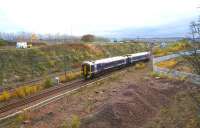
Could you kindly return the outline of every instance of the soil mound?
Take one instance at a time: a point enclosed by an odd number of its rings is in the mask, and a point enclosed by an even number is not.
[[[129,86],[121,91],[121,93],[112,98],[112,99],[99,110],[95,113],[83,119],[82,120],[81,128],[137,128],[143,125],[143,124],[154,116],[161,106],[167,104],[169,101],[168,96],[162,93],[161,91],[145,86],[129,85]]]

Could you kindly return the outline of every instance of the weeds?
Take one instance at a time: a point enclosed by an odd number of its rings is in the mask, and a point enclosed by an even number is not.
[[[135,69],[143,69],[147,66],[143,63],[138,63],[135,65]]]
[[[79,128],[80,126],[80,118],[78,116],[74,115],[72,117],[71,124],[71,128]]]
[[[62,83],[67,82],[73,80],[81,76],[81,72],[80,71],[76,72],[69,72],[65,75],[67,76],[63,75],[58,78],[60,78],[60,82],[64,82]]]
[[[21,98],[25,98],[24,97],[35,93],[41,90],[42,88],[38,85],[34,85],[30,86],[26,86],[20,87],[15,89],[15,92],[12,94],[14,98],[14,96]]]
[[[166,61],[163,61],[159,63],[155,64],[158,66],[164,68],[172,69],[176,66],[178,62],[175,60],[170,60]]]
[[[64,121],[60,127],[58,128],[80,128],[80,119],[77,115],[73,115],[70,121],[71,122]]]
[[[173,99],[173,101],[169,106],[161,108],[161,109],[156,118],[149,123],[146,128],[179,128],[177,127],[186,128],[199,128],[200,126],[199,106],[199,102],[194,101],[192,96],[188,93],[191,93],[186,91],[184,92],[179,92]],[[199,92],[197,90],[196,92],[192,92],[192,94],[193,95],[199,96]]]
[[[182,81],[182,82],[187,80],[187,77],[185,76],[181,76],[177,77],[179,76],[175,77],[168,73],[168,74],[163,73],[151,72],[150,75],[151,77],[158,78],[166,78],[170,80],[177,80]]]
[[[48,88],[52,87],[54,83],[53,82],[51,78],[49,77],[47,77],[44,82],[43,84],[44,88]]]
[[[4,92],[0,95],[0,99],[1,103],[2,101],[6,101],[10,99],[11,97],[10,93],[7,91],[2,91]]]
[[[3,84],[5,85],[9,85],[9,83],[13,83],[15,81],[21,81],[21,82],[32,79],[33,78],[40,77],[46,74],[60,72],[64,70],[64,66],[70,69],[80,67],[81,62],[85,60],[104,58],[110,56],[115,56],[122,55],[130,53],[135,53],[140,51],[144,51],[148,48],[146,48],[146,44],[136,43],[138,44],[131,43],[127,43],[125,44],[106,44],[102,45],[98,44],[69,44],[49,45],[39,48],[20,50],[14,49],[10,50],[9,48],[5,54],[2,50],[0,53],[0,65],[4,65],[4,67],[0,67],[0,72],[1,70],[0,76],[2,73],[4,77],[0,77],[0,85],[4,79],[8,80]],[[14,73],[18,77],[12,77]],[[65,56],[66,56],[66,60],[61,59]]]
[[[31,117],[30,112],[23,110],[23,112],[16,117],[16,121],[19,123],[21,123],[28,120],[31,120]]]
[[[187,40],[184,40],[180,41],[176,43],[169,44],[166,48],[163,49],[157,48],[154,49],[153,54],[156,56],[162,56],[170,54],[176,52],[185,50],[191,48],[191,46],[188,42]]]

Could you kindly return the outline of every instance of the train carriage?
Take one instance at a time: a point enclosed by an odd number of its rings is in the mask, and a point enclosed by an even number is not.
[[[127,55],[129,60],[128,62],[131,64],[135,63],[135,62],[147,60],[150,58],[150,52],[143,52],[139,53],[131,54]]]
[[[121,56],[117,56],[119,57],[114,57],[110,58],[102,59],[94,61],[87,61],[83,62],[82,67],[82,73],[85,78],[91,78],[96,75],[104,72],[108,70],[110,70],[114,68],[117,68],[122,67],[126,65],[126,61],[127,57]]]
[[[82,75],[83,75],[85,79],[93,78],[93,77],[101,74],[108,71],[118,68],[124,67],[126,66],[137,62],[140,61],[148,60],[150,57],[150,52],[140,52],[142,53],[131,54],[123,56],[119,56],[115,57],[107,58],[94,61],[84,61],[82,64]]]

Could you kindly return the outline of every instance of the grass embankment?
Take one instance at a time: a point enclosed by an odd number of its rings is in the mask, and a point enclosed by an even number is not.
[[[191,73],[195,73],[196,72],[191,69],[193,69],[186,59],[183,58],[183,57],[180,57],[176,58],[160,62],[155,65],[162,68],[166,68],[171,70],[171,69],[183,72]]]
[[[0,94],[0,103],[3,102],[13,99],[19,98],[23,98],[30,95],[38,92],[44,89],[50,88],[51,87],[56,84],[55,81],[52,80],[52,78],[48,77],[46,78],[42,81],[40,81],[36,83],[33,85],[26,85],[19,87],[15,88],[14,91],[4,91],[1,93]],[[65,75],[61,75],[59,76],[60,80],[60,82],[67,82],[75,79],[79,77],[80,77],[81,73],[80,71],[73,71],[75,72],[70,72]]]
[[[179,62],[174,59],[171,60],[163,61],[159,63],[155,64],[159,67],[171,69],[173,69],[178,63]]]
[[[0,39],[0,47],[5,46],[11,43],[11,42],[6,41],[2,39]]]
[[[7,86],[14,82],[21,82],[25,81],[30,80],[37,77],[44,77],[48,74],[50,74],[67,70],[80,67],[82,61],[101,58],[114,56],[121,55],[138,52],[147,50],[145,44],[62,44],[60,45],[51,45],[38,48],[24,49],[11,49],[0,51],[0,85]]]
[[[179,51],[182,51],[191,49],[191,44],[186,40],[183,40],[179,41],[175,43],[169,43],[165,48],[161,48],[157,47],[153,49],[153,52],[154,56],[164,56],[170,54],[175,53]]]

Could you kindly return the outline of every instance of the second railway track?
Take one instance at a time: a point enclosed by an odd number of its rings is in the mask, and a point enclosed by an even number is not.
[[[17,101],[6,104],[1,107],[0,108],[0,114],[22,106],[38,100],[52,95],[60,92],[64,90],[67,90],[75,88],[84,84],[86,84],[90,81],[79,80],[78,81],[62,85],[56,86],[52,88],[42,91],[34,95],[29,96],[20,100],[17,100]]]
[[[112,73],[108,73],[103,76],[89,80],[86,81],[82,79],[79,79],[70,83],[62,84],[61,84],[58,86],[53,87],[42,91],[38,93],[13,102],[6,104],[1,107],[0,108],[0,118],[3,118],[7,116],[5,113],[18,108],[32,103],[33,102],[38,101],[44,98],[52,96],[55,94],[58,94],[64,91],[69,91],[83,86],[88,84],[93,83],[99,80],[101,80],[108,77],[112,75]],[[123,72],[126,68],[125,69],[114,71],[113,73],[118,71]]]

